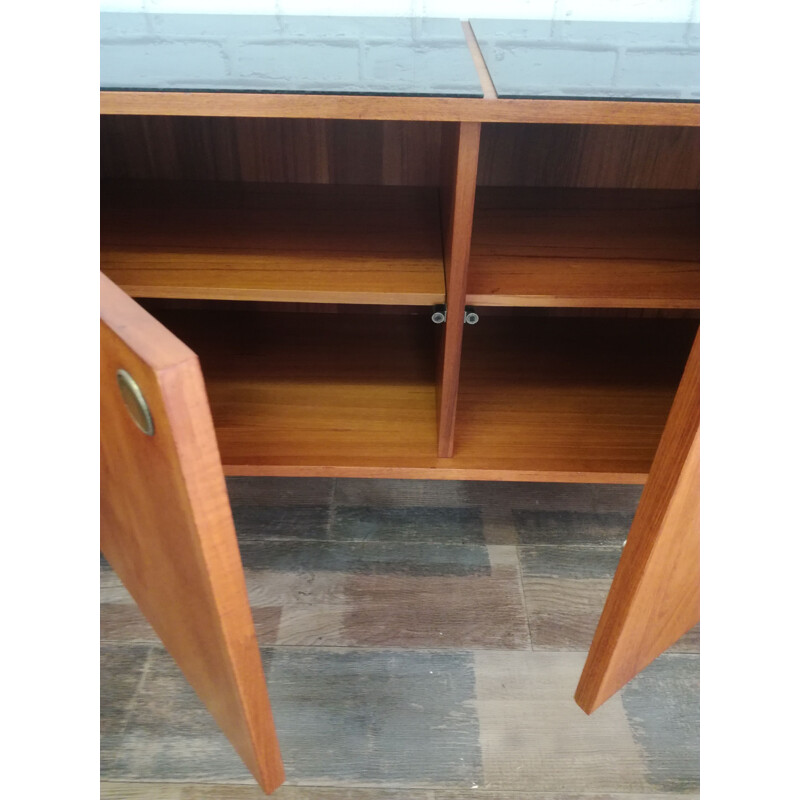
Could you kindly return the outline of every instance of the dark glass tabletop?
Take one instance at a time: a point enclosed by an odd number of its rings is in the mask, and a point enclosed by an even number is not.
[[[101,13],[101,88],[107,90],[198,91],[482,97],[480,82],[459,21],[447,19],[368,18],[201,14]]]
[[[471,23],[498,96],[502,98],[537,98],[690,101],[699,101],[699,24],[676,23],[506,20],[477,19]]]

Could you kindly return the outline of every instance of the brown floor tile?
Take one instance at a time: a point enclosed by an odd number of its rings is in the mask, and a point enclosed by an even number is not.
[[[352,576],[347,582],[347,593],[350,600],[349,609],[343,620],[343,640],[349,644],[374,646],[526,649],[531,646],[518,581],[491,577],[459,578],[395,578],[391,576]]]
[[[247,578],[252,606],[281,606],[281,615],[276,644],[314,646],[372,646],[451,648],[529,648],[530,641],[520,585],[515,547],[492,546],[483,548],[478,571],[465,570],[463,575],[414,574],[413,566],[398,574],[384,573],[326,571],[286,573],[264,570],[247,570]],[[451,552],[454,563],[472,563],[475,559]],[[339,566],[342,557],[336,555],[331,562]]]
[[[523,578],[523,586],[530,625],[533,650],[578,650],[586,653],[591,643],[612,579],[537,578]]]

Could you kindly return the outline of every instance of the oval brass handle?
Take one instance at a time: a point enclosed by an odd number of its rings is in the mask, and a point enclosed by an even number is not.
[[[148,436],[152,436],[154,432],[153,420],[147,403],[138,385],[131,375],[125,369],[118,369],[116,375],[119,388],[125,405],[137,427]]]

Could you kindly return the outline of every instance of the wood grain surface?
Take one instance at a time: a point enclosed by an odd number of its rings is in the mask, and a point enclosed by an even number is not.
[[[515,186],[661,189],[700,189],[700,135],[697,127],[622,125],[538,124],[522,125],[487,123],[482,126],[482,140],[478,185]]]
[[[105,277],[101,276],[101,547],[104,554],[262,788],[269,793],[283,781],[283,770],[247,597],[245,583],[212,424],[197,358],[189,349]],[[154,423],[154,434],[148,437],[133,423],[117,388],[117,370],[126,369],[139,386],[149,406]]]
[[[454,466],[479,470],[539,470],[550,475],[550,480],[583,480],[599,482],[643,482],[658,445],[697,323],[691,320],[584,319],[486,316],[465,331]]]
[[[273,119],[218,117],[138,116],[101,116],[101,175],[103,179],[130,179],[342,184],[438,186],[441,122],[317,119],[309,119]]]
[[[102,179],[131,179],[438,186],[440,151],[443,122],[159,116],[100,116]],[[486,123],[482,125],[478,185],[688,189],[699,189],[699,129],[691,127]]]
[[[639,505],[574,698],[587,713],[592,712],[664,650],[698,622],[700,614],[699,535],[699,472],[700,360],[699,332],[693,346]]]
[[[477,194],[466,302],[477,305],[636,308],[699,308],[700,287],[699,194],[693,191],[581,189],[547,189],[523,187],[480,187]]]
[[[301,476],[306,468],[324,473],[329,467],[393,469],[436,464],[436,428],[434,326],[428,314],[398,316],[392,315],[262,313],[243,308],[238,311],[159,312],[159,317],[198,353],[202,363],[222,460],[228,474],[267,474],[278,466]]]
[[[462,123],[446,130],[443,140],[442,164],[443,168],[443,220],[447,315],[444,331],[444,340],[440,348],[437,382],[438,456],[446,459],[453,454],[464,320],[465,295],[471,240],[480,136],[480,125],[475,123]]]
[[[100,91],[100,114],[295,118],[381,120],[416,120],[470,122],[514,122],[622,125],[698,126],[700,122],[700,103],[596,100],[551,100],[407,97],[338,95],[307,95],[243,93]]]
[[[434,326],[425,315],[271,314],[242,311],[158,311],[158,317],[200,355],[223,463],[227,474],[644,483],[697,325],[695,320],[485,318],[465,332],[455,453],[450,459],[437,457]]]
[[[133,297],[155,297],[296,302],[431,305],[445,301],[438,195],[435,189],[412,187],[180,182],[121,182],[105,183],[102,191],[101,242],[101,270]]]

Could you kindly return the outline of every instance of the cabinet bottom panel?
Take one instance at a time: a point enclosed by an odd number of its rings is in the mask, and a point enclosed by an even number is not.
[[[615,480],[644,481],[652,462],[698,326],[697,319],[678,319],[494,316],[486,315],[465,331],[456,426],[456,459],[461,467],[527,472],[533,469],[553,476],[551,480],[602,480],[613,474]]]
[[[486,317],[465,332],[454,458],[437,458],[436,356],[441,329],[422,314],[275,313],[261,310],[154,310],[160,320],[199,355],[224,468],[227,475],[366,477],[579,482],[644,483],[697,326],[696,320],[527,318]]]

